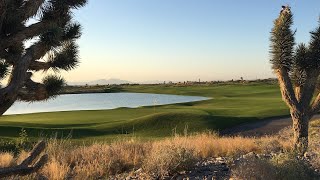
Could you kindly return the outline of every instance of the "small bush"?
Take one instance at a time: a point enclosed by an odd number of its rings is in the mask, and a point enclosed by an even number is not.
[[[195,151],[192,149],[179,145],[171,143],[164,144],[162,143],[155,143],[157,144],[153,144],[151,151],[148,155],[144,161],[143,165],[143,169],[150,174],[151,174],[156,177],[163,177],[169,175],[171,175],[183,170],[187,170],[194,166],[197,160],[197,158],[195,155]]]
[[[307,180],[320,179],[320,178],[306,161],[297,158],[294,154],[288,153],[285,154],[281,154],[277,156],[276,156],[271,160],[272,164],[276,167],[277,171],[277,177],[278,179],[297,180],[302,180],[300,179]]]
[[[243,180],[247,179],[254,180],[263,180],[261,179],[275,180],[276,178],[276,169],[268,160],[262,159],[258,159],[255,157],[251,157],[248,159],[242,160],[236,167],[232,168],[232,177],[236,179],[240,179]]]
[[[19,153],[19,149],[18,149],[15,141],[8,140],[4,139],[0,139],[0,148],[2,152],[14,152],[12,153],[17,154]]]
[[[251,157],[247,159],[242,160],[236,167],[232,168],[232,176],[237,179],[267,179],[274,180],[272,179],[291,180],[314,180],[320,178],[310,166],[309,164],[290,153],[275,155],[272,159],[260,159],[255,157]]]
[[[33,147],[34,144],[29,140],[27,132],[24,128],[22,128],[19,134],[19,136],[16,140],[16,148],[19,152],[24,150],[26,151],[30,151]]]
[[[262,153],[272,153],[281,152],[279,151],[283,150],[283,145],[281,145],[281,144],[277,139],[273,139],[272,138],[268,139],[265,139],[265,141],[261,141],[258,143],[260,147]]]
[[[59,161],[55,159],[51,159],[51,161],[47,163],[43,169],[42,174],[49,179],[54,180],[60,180],[67,179],[68,175],[68,173],[69,169],[70,169],[66,163],[60,162]]]

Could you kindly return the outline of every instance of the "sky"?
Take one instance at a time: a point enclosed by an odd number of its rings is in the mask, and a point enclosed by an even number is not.
[[[279,14],[282,5],[290,4],[294,16],[294,29],[297,29],[296,42],[303,42],[307,43],[310,37],[309,32],[317,26],[320,13],[320,0],[314,0],[258,0],[131,0],[89,0],[88,5],[74,12],[75,18],[83,27],[83,35],[78,41],[80,48],[80,66],[74,70],[62,73],[68,82],[81,82],[102,79],[117,78],[137,82],[152,81],[157,80],[162,81],[166,80],[179,81],[196,80],[200,79],[205,81],[239,79],[258,79],[274,77],[269,62],[269,39],[273,21]]]

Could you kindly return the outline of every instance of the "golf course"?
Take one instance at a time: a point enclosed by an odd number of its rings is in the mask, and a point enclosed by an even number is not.
[[[71,138],[85,140],[108,140],[118,137],[136,137],[150,139],[166,137],[176,134],[190,133],[208,131],[218,131],[244,123],[248,123],[257,121],[272,117],[288,115],[289,111],[281,99],[279,89],[277,84],[258,83],[248,83],[246,84],[236,83],[234,84],[204,85],[181,86],[171,85],[129,85],[121,87],[123,92],[130,92],[198,96],[209,97],[209,100],[194,102],[165,105],[134,108],[121,108],[110,110],[101,110],[58,112],[40,113],[20,115],[10,115],[0,117],[0,136],[3,138],[13,138],[18,137],[22,127],[28,134],[29,138],[50,137],[54,135],[60,137],[66,137],[71,135]]]

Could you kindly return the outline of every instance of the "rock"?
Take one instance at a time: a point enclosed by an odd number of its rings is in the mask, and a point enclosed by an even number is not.
[[[305,158],[307,159],[311,159],[317,156],[315,155],[317,154],[310,152],[306,152],[304,155]]]
[[[220,164],[223,166],[227,166],[228,165],[224,162]]]
[[[179,176],[174,179],[178,180],[184,180],[184,177],[183,176]]]
[[[224,167],[223,166],[222,171],[229,171],[229,168],[228,167]]]
[[[242,156],[242,158],[246,159],[249,158],[257,157],[255,153],[254,152],[251,152],[247,153],[247,154]]]

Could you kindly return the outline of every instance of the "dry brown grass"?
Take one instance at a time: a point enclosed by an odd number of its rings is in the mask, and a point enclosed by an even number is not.
[[[52,180],[57,180],[66,179],[68,177],[68,173],[70,169],[68,165],[67,164],[52,158],[45,166],[42,171],[43,175],[49,179]]]
[[[278,141],[278,138],[270,136],[270,137],[255,138],[233,137],[222,137],[224,138],[219,137],[214,134],[210,133],[205,133],[194,136],[177,138],[172,141],[177,142],[184,141],[189,144],[190,147],[194,149],[198,153],[201,158],[213,157],[224,156],[236,156],[250,152],[255,152],[259,153],[264,152],[268,152],[277,150],[278,151],[282,149],[290,149],[291,145],[290,141],[286,142]]]
[[[297,180],[312,180],[319,179],[319,177],[314,171],[306,162],[302,160],[297,158],[294,154],[287,153],[283,153],[275,156],[270,159],[260,159],[253,157],[251,157],[243,161],[235,167],[232,168],[232,177],[235,179],[251,179],[255,180],[262,179],[267,179],[274,180],[272,179]]]
[[[161,177],[178,172],[183,170],[187,170],[195,164],[198,159],[198,154],[188,141],[185,139],[175,139],[173,140],[167,140],[153,143],[150,151],[145,158],[143,162],[143,169],[150,174],[152,174],[157,177]]]
[[[83,146],[75,149],[71,152],[69,164],[73,167],[73,171],[71,173],[73,177],[85,177],[90,179],[99,177],[100,178],[110,175],[116,174],[128,171],[140,167],[143,160],[146,155],[147,151],[150,151],[150,145],[147,143],[142,143],[129,141],[127,142],[120,142],[109,145],[107,144],[101,144],[97,143],[90,146],[89,147]]]
[[[200,159],[211,157],[229,156],[237,156],[251,152],[260,153],[265,153],[279,151],[289,151],[291,147],[291,140],[284,136],[274,136],[258,138],[228,137],[220,137],[213,133],[202,133],[190,136],[177,136],[161,140],[146,142],[139,141],[135,139],[124,141],[120,141],[111,144],[103,143],[94,143],[91,145],[73,146],[69,140],[49,140],[46,151],[50,158],[49,163],[41,170],[41,174],[50,179],[101,179],[105,179],[113,175],[123,173],[129,173],[140,168],[149,173],[159,177],[169,174],[173,174],[178,171],[185,170],[191,167]],[[23,152],[15,159],[11,153],[4,153],[0,154],[0,162],[1,166],[9,166],[17,163],[27,156],[27,152]],[[31,180],[35,175],[29,177]]]
[[[14,164],[14,155],[12,153],[4,152],[2,153],[0,153],[0,168],[7,167],[8,167]]]
[[[254,158],[247,161],[243,162],[236,167],[232,169],[232,175],[237,179],[288,179],[293,180],[306,179],[319,179],[319,175],[315,174],[314,169],[320,169],[320,120],[318,120],[311,122],[310,126],[309,137],[309,149],[308,147],[307,157],[310,158],[310,162],[313,167],[312,169],[309,164],[304,161],[297,159],[294,154],[288,153],[280,154],[274,157],[270,160],[256,159]],[[266,144],[271,144],[272,149],[277,148],[276,144],[280,143],[284,146],[288,146],[290,151],[291,141],[293,134],[292,129],[288,127],[282,130],[277,137],[277,141],[273,142],[272,141]],[[270,149],[268,146],[264,149]],[[266,143],[266,141],[263,142]]]
[[[311,157],[311,163],[315,168],[320,169],[320,120],[316,121],[314,121],[311,123],[310,134],[309,142],[310,142],[309,148],[308,152]]]

